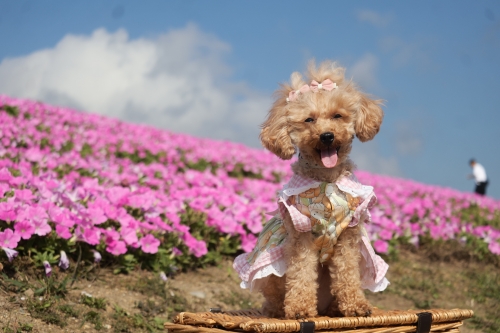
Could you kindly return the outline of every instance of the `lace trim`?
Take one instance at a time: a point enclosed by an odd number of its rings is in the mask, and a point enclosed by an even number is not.
[[[286,273],[287,267],[286,263],[284,259],[280,259],[276,261],[255,271],[250,278],[248,282],[244,281],[241,282],[240,287],[244,289],[248,289],[251,291],[259,291],[262,287],[263,283],[265,282],[263,279],[271,275],[275,275],[281,277]]]

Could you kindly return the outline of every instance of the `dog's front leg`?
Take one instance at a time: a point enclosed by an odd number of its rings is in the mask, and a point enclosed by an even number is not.
[[[358,226],[354,227],[348,228],[342,232],[334,249],[334,253],[328,267],[330,272],[331,280],[331,292],[337,303],[332,303],[330,307],[330,313],[335,313],[338,309],[345,317],[368,316],[372,313],[372,307],[366,298],[361,287],[361,281],[359,264],[360,258],[359,241],[360,243],[360,231]]]
[[[312,317],[317,316],[317,295],[318,285],[317,278],[318,274],[317,269],[317,255],[313,245],[311,232],[298,232],[294,227],[289,216],[285,219],[285,224],[288,234],[285,246],[285,258],[287,259],[286,286],[284,305],[285,317],[289,319],[294,319]]]
[[[284,317],[284,311],[285,285],[285,276],[280,277],[271,274],[268,278],[265,284],[262,288],[262,293],[265,299],[265,301],[262,307],[262,312],[265,316],[273,318],[280,318]]]

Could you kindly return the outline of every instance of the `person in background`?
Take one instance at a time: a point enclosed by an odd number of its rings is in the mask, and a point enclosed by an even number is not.
[[[470,161],[470,165],[472,169],[472,175],[469,175],[469,178],[474,178],[476,184],[475,189],[475,193],[481,195],[485,195],[486,193],[486,188],[488,184],[488,180],[487,177],[486,172],[483,166],[475,161],[475,159],[471,159]]]

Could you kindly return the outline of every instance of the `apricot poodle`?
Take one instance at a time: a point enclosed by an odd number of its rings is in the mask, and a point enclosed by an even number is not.
[[[241,287],[261,291],[266,299],[262,311],[268,316],[292,319],[311,317],[319,315],[340,316],[370,316],[372,307],[365,297],[363,290],[380,291],[385,289],[389,283],[385,277],[388,265],[374,253],[363,224],[370,222],[369,208],[373,206],[376,200],[372,187],[359,184],[353,174],[354,164],[349,158],[354,137],[364,142],[372,139],[378,133],[383,117],[380,100],[374,100],[359,90],[355,84],[344,77],[345,69],[327,60],[318,66],[311,62],[305,79],[297,71],[291,75],[291,83],[283,85],[276,93],[276,99],[262,127],[260,138],[263,146],[282,159],[290,159],[298,152],[298,160],[292,166],[294,175],[279,194],[278,201],[279,208],[265,225],[253,252],[237,256],[234,265],[242,280]]]

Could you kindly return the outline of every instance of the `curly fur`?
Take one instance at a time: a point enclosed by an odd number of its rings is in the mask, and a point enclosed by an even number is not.
[[[283,159],[289,159],[300,150],[301,159],[291,166],[295,173],[320,181],[334,182],[341,176],[353,171],[354,165],[349,157],[355,135],[363,142],[370,140],[378,133],[383,117],[380,100],[374,100],[360,91],[354,83],[344,78],[345,69],[333,62],[327,61],[317,66],[311,61],[305,80],[302,75],[296,72],[291,75],[290,83],[283,84],[275,94],[276,99],[262,127],[260,138],[264,147]],[[319,266],[318,255],[312,244],[313,239],[311,234],[298,232],[294,227],[289,215],[284,217],[284,222],[288,235],[285,247],[285,256],[288,266],[286,275],[282,277],[270,276],[267,280],[262,292],[266,300],[263,306],[264,313],[273,317],[285,317],[291,319],[310,317],[321,315],[367,316],[371,314],[372,307],[366,299],[361,288],[359,265],[360,258],[359,245],[361,237],[359,227],[347,228],[340,236],[334,250],[334,255],[327,265]],[[319,152],[326,147],[320,140],[320,134],[331,131],[334,135],[333,147],[338,148],[338,162],[332,169],[323,166]],[[338,88],[331,91],[305,92],[288,104],[286,100],[289,93],[314,80],[321,82],[328,78],[336,83]],[[311,117],[314,122],[304,122]]]

